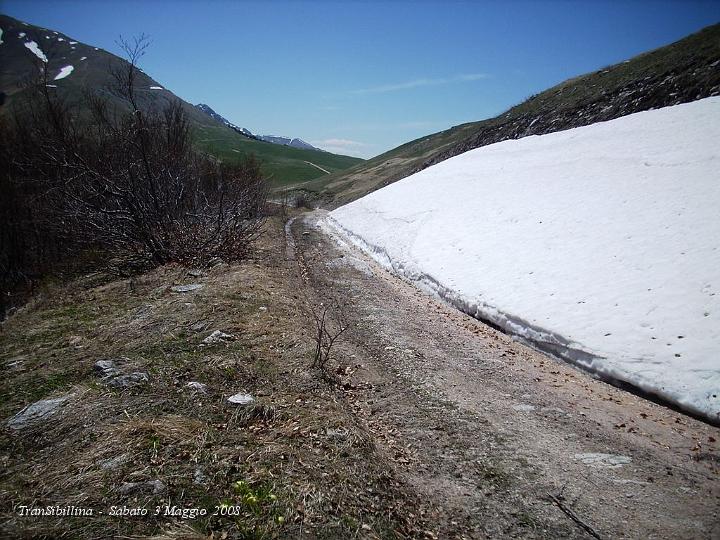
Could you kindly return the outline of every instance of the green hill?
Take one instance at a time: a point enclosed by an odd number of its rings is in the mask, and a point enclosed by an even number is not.
[[[347,169],[363,161],[359,158],[334,154],[327,152],[290,147],[252,139],[239,134],[224,125],[206,125],[198,124],[195,129],[195,139],[199,148],[225,161],[232,161],[249,154],[253,154],[264,163],[263,170],[275,186],[294,185],[298,183],[329,175],[326,171],[333,173]]]
[[[706,28],[675,43],[635,57],[624,62],[566,81],[532,97],[495,118],[464,124],[410,142],[344,171],[309,182],[297,187],[308,192],[325,206],[333,208],[354,200],[441,161],[475,148],[504,140],[548,133],[608,120],[640,111],[677,104],[720,94],[720,24]]]
[[[71,72],[65,77],[51,81],[55,92],[71,102],[81,103],[85,90],[104,92],[112,98],[108,90],[113,81],[111,70],[128,66],[125,60],[104,50],[82,43],[60,32],[28,24],[5,15],[0,15],[0,28],[2,32],[0,53],[0,112],[7,112],[23,93],[26,83],[36,75],[38,65],[45,57],[51,78],[60,75],[63,69],[72,66]],[[199,149],[226,161],[236,161],[252,153],[262,162],[263,171],[276,186],[307,181],[345,169],[359,163],[362,159],[314,150],[301,149],[254,140],[231,129],[179,98],[147,74],[140,72],[137,81],[138,93],[144,107],[162,108],[169,100],[179,100],[191,123],[195,141]],[[124,106],[119,99],[115,103],[119,107]]]

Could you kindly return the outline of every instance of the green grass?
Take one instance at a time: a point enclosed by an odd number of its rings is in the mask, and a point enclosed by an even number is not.
[[[253,140],[236,133],[223,126],[196,126],[193,135],[198,149],[213,155],[226,162],[237,162],[251,154],[261,161],[263,170],[274,187],[300,183],[328,175],[308,162],[312,163],[332,173],[340,171],[362,162],[359,158],[312,150],[302,149]]]

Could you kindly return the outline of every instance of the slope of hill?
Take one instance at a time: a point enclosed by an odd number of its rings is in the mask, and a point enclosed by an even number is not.
[[[720,425],[720,296],[715,295],[720,278],[720,167],[720,97],[713,97],[560,132],[491,144],[437,164],[331,212],[332,221],[342,233],[390,269],[443,298],[468,313],[613,381],[628,383]]]
[[[682,103],[720,94],[720,24],[706,28],[675,43],[638,56],[624,62],[566,81],[532,97],[495,118],[461,125],[407,143],[345,171],[304,184],[302,188],[315,193],[328,207],[337,207],[436,163],[469,150],[504,140],[544,134],[612,119],[636,112]]]
[[[206,104],[201,103],[194,106],[197,107],[196,108],[207,115],[225,125],[235,131],[250,138],[257,140],[259,138],[247,129],[240,127],[231,122],[218,113],[213,110],[210,106]]]
[[[325,151],[315,147],[301,139],[281,136],[267,135],[256,135],[246,128],[240,127],[231,122],[215,111],[209,105],[200,103],[194,106],[199,110],[237,132],[252,139],[280,145],[309,150]]]
[[[1,112],[7,110],[22,93],[26,83],[36,75],[38,63],[47,63],[55,92],[72,102],[80,102],[86,89],[104,91],[112,82],[111,69],[128,66],[126,61],[104,50],[84,44],[62,33],[29,24],[5,15],[0,15],[0,96]],[[359,163],[361,159],[333,154],[322,151],[267,144],[248,137],[179,98],[147,74],[140,72],[137,79],[138,95],[143,106],[161,108],[171,100],[179,100],[191,124],[196,143],[200,149],[227,161],[236,161],[253,152],[263,164],[263,170],[275,184],[306,181],[328,174],[324,171],[335,172]]]

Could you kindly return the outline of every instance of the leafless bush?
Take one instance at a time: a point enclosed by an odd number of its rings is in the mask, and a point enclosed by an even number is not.
[[[260,231],[267,191],[258,162],[251,158],[239,165],[226,165],[193,150],[188,121],[179,101],[169,102],[164,109],[153,110],[139,98],[136,86],[137,63],[147,44],[142,37],[131,44],[122,41],[130,62],[113,69],[113,81],[109,93],[121,101],[102,93],[87,93],[77,109],[58,97],[49,80],[46,64],[39,64],[39,77],[10,125],[4,127],[1,151],[0,181],[3,192],[0,214],[2,229],[0,236],[0,276],[4,283],[27,266],[27,253],[47,250],[45,238],[66,256],[89,247],[103,249],[130,266],[141,267],[176,261],[199,265],[217,257],[234,260],[243,256]]]
[[[313,337],[315,342],[315,348],[312,367],[320,370],[324,377],[328,378],[332,378],[327,364],[330,359],[333,346],[340,337],[348,328],[349,324],[343,308],[338,301],[333,301],[321,304],[319,307],[314,307],[311,303],[309,310],[315,324],[315,333]]]
[[[307,193],[303,191],[298,191],[295,195],[295,207],[298,208],[312,209],[312,205],[309,197]]]
[[[278,214],[284,221],[288,216],[288,210],[290,206],[290,194],[286,191],[282,193],[282,194],[277,202],[277,206]]]

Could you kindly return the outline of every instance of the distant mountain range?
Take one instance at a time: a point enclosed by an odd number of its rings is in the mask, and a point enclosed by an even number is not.
[[[5,15],[0,15],[0,115],[8,114],[25,90],[27,82],[36,76],[38,63],[45,64],[53,80],[48,84],[61,98],[80,105],[79,116],[85,115],[83,95],[86,90],[102,92],[121,111],[127,104],[108,91],[113,82],[111,69],[128,67],[127,61],[102,49],[81,42],[58,31],[32,25]],[[143,108],[163,109],[170,101],[178,100],[188,118],[196,147],[225,161],[236,161],[252,153],[261,161],[263,170],[275,185],[307,181],[347,168],[361,162],[359,158],[334,154],[319,150],[299,139],[259,136],[232,124],[205,105],[195,106],[184,101],[149,75],[139,70],[136,82],[138,99]]]
[[[259,136],[261,140],[275,144],[294,147],[299,148],[309,149],[326,152],[326,151],[315,147],[299,138],[292,138],[281,136],[263,135]]]
[[[246,128],[240,127],[229,121],[206,104],[201,103],[194,106],[199,110],[239,133],[253,139],[263,141],[274,144],[304,149],[321,151],[325,152],[325,150],[320,149],[298,138],[293,138],[281,136],[267,135],[256,135]]]

